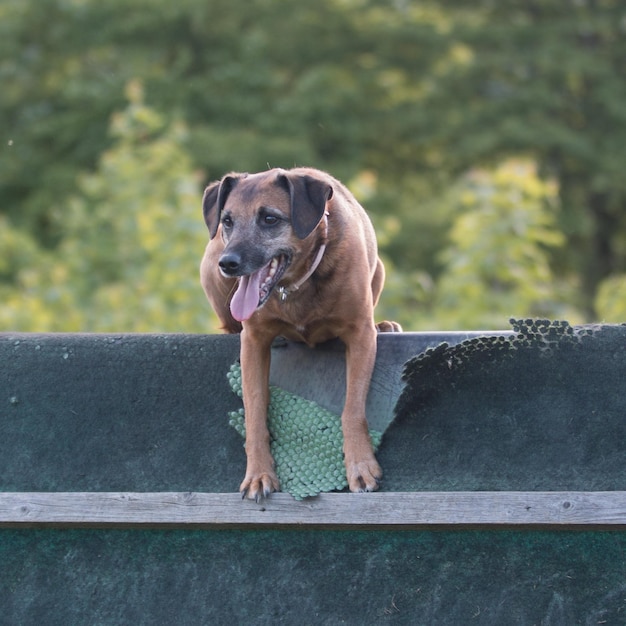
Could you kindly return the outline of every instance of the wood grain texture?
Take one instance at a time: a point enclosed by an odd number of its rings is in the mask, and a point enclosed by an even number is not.
[[[606,528],[615,529],[626,528],[626,491],[602,492],[386,492],[362,494],[330,493],[298,502],[287,494],[278,493],[258,504],[241,498],[239,494],[229,493],[154,492],[149,493],[75,492],[0,492],[0,527],[60,526],[65,527],[248,527],[252,528],[275,527],[375,528],[554,527],[569,529]]]

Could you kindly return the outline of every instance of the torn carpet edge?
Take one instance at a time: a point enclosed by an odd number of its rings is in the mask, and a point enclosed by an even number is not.
[[[340,417],[324,409],[314,402],[274,386],[270,386],[270,401],[268,409],[268,426],[270,434],[270,448],[276,464],[276,471],[283,491],[289,493],[297,500],[317,495],[322,492],[342,490],[347,487],[343,457],[343,437]],[[240,364],[236,361],[226,375],[233,392],[242,397]],[[229,423],[245,440],[245,417],[243,408],[229,413]],[[369,430],[374,450],[378,449],[383,433]]]

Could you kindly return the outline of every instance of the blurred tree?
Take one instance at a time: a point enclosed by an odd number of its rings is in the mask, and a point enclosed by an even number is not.
[[[0,212],[10,238],[21,237],[44,254],[57,254],[68,236],[67,197],[84,196],[85,173],[103,165],[101,157],[117,139],[108,134],[111,115],[124,107],[124,86],[136,78],[144,85],[147,102],[166,123],[184,119],[188,132],[178,143],[207,180],[231,170],[257,170],[272,166],[312,165],[327,169],[350,184],[366,171],[374,180],[365,203],[381,232],[381,248],[390,269],[389,284],[399,286],[389,303],[393,308],[408,306],[406,317],[431,298],[444,266],[439,254],[455,212],[445,193],[464,172],[520,155],[537,161],[541,178],[556,181],[561,203],[558,225],[568,244],[551,249],[549,260],[555,275],[568,284],[578,281],[580,288],[568,296],[592,320],[599,285],[606,279],[626,272],[626,183],[621,171],[626,149],[624,12],[619,0],[548,0],[538,3],[449,0],[414,3],[394,0],[251,0],[240,4],[222,0],[109,0],[5,0],[0,5],[0,74],[3,90],[0,106]],[[22,262],[13,255],[10,270],[0,273],[4,286],[18,288],[16,268]],[[142,178],[138,176],[124,180],[130,186]]]
[[[74,190],[77,170],[94,166],[110,142],[107,131],[110,116],[123,106],[123,86],[136,77],[144,83],[148,100],[160,113],[185,120],[190,130],[187,141],[195,162],[213,179],[230,170],[259,170],[271,165],[322,164],[342,176],[358,171],[359,135],[367,105],[349,59],[355,33],[348,9],[338,9],[332,0],[322,0],[309,7],[295,0],[251,0],[241,5],[223,0],[183,0],[173,3],[162,0],[109,1],[8,0],[0,6],[0,73],[3,85],[0,115],[4,121],[0,159],[0,208],[15,224],[29,229],[41,243],[54,247],[63,236],[64,225],[50,217],[50,202]]]
[[[386,123],[383,133],[391,146],[404,146],[384,154],[396,172],[422,169],[456,175],[479,164],[490,165],[510,155],[527,155],[538,161],[540,176],[557,180],[562,209],[558,223],[567,240],[567,245],[558,248],[551,257],[556,272],[569,278],[572,273],[580,278],[580,288],[575,302],[590,320],[595,317],[594,298],[600,282],[612,273],[626,271],[626,179],[622,171],[626,156],[626,47],[624,4],[616,0],[576,1],[551,0],[521,3],[516,0],[468,2],[460,0],[435,3],[447,21],[440,23],[448,48],[426,75],[415,69],[409,56],[394,57],[398,67],[403,69],[404,101],[394,108],[395,117]],[[433,3],[402,3],[397,10],[404,12],[408,23]]]
[[[595,304],[598,315],[598,320],[609,323],[623,323],[626,318],[626,274],[616,274],[604,280],[601,284],[597,295]]]
[[[563,307],[562,288],[553,277],[548,260],[548,252],[563,245],[564,237],[556,228],[556,187],[540,180],[533,170],[532,163],[516,161],[500,165],[494,172],[474,171],[454,190],[451,200],[461,206],[451,229],[449,246],[441,253],[444,269],[437,287],[431,316],[440,328],[506,328],[509,317],[521,310],[532,316],[573,319],[574,312]]]
[[[184,147],[185,129],[179,122],[166,126],[160,115],[144,105],[141,83],[131,82],[126,90],[130,103],[127,109],[113,117],[111,132],[114,143],[102,156],[95,172],[81,175],[78,192],[62,210],[66,229],[65,237],[59,247],[40,256],[32,242],[25,242],[15,233],[8,233],[6,246],[15,251],[10,269],[16,276],[19,289],[5,290],[5,300],[0,317],[0,325],[4,328],[47,331],[204,332],[217,330],[217,322],[199,286],[199,259],[209,237],[199,211],[200,185]]]

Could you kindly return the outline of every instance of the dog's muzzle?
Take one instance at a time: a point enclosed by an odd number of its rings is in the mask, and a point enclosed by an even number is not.
[[[241,322],[248,320],[256,310],[265,303],[285,272],[289,263],[288,257],[281,255],[273,258],[259,269],[246,274],[242,273],[242,264],[237,254],[229,253],[221,257],[219,263],[221,272],[225,275],[231,277],[238,277],[238,285],[230,303],[231,313],[234,319]]]

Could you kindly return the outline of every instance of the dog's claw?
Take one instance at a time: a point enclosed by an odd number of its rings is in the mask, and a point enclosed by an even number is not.
[[[270,496],[272,492],[279,491],[279,482],[274,472],[265,472],[258,475],[252,476],[246,476],[240,487],[240,492],[243,499],[247,499],[253,500],[258,504],[262,499]]]
[[[382,476],[382,471],[374,458],[371,462],[365,461],[357,463],[346,464],[348,484],[351,492],[360,493],[376,491],[380,487]]]

